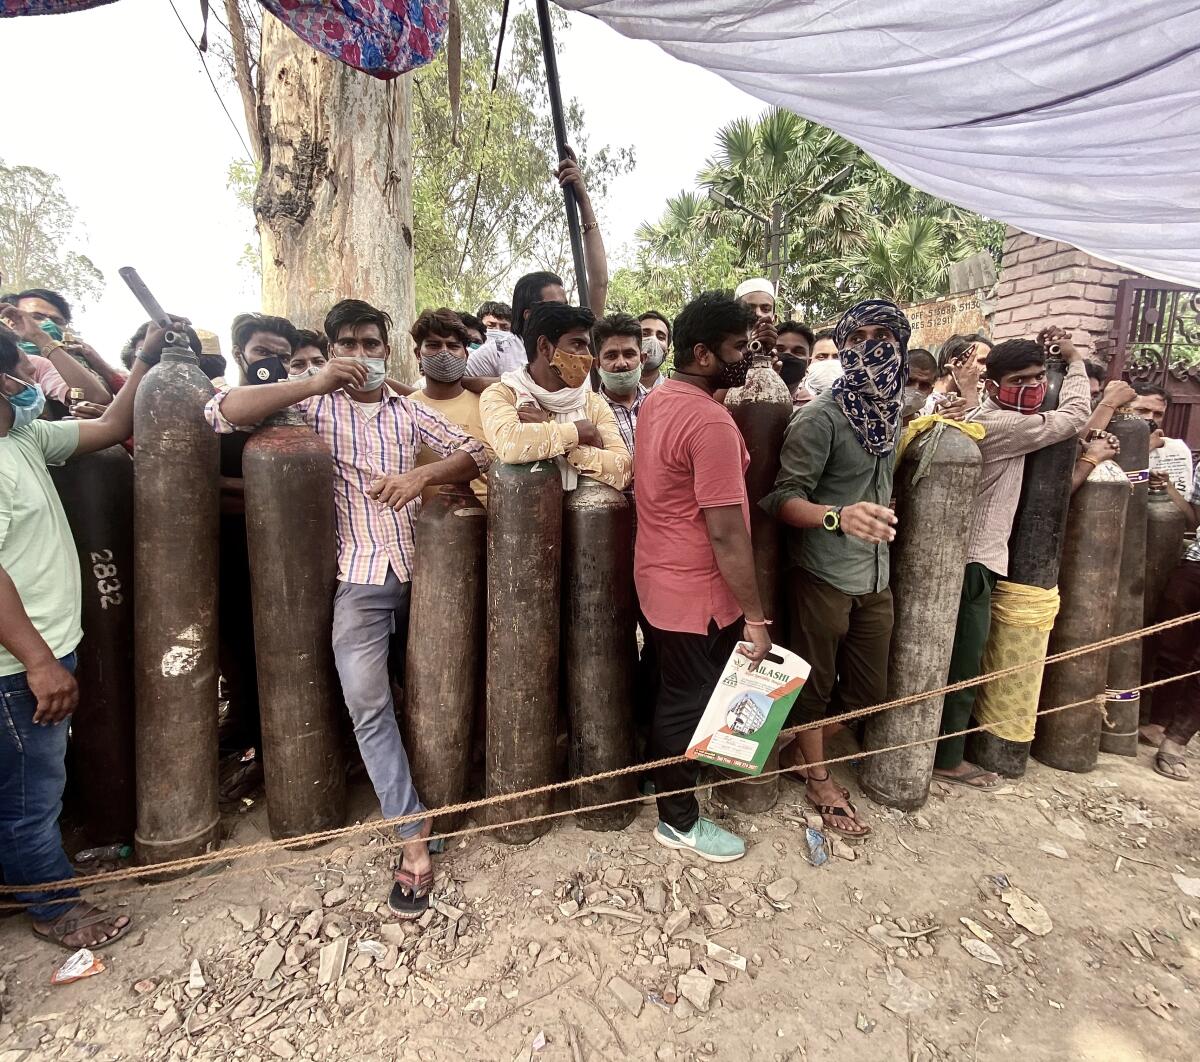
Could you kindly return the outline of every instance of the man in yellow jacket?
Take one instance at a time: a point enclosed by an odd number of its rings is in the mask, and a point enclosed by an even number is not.
[[[631,481],[632,459],[606,401],[589,388],[588,377],[592,362],[589,332],[595,317],[588,309],[544,301],[534,306],[527,319],[522,337],[529,360],[527,366],[507,372],[481,395],[480,412],[485,440],[501,463],[518,464],[554,459],[560,469],[564,490],[574,490],[580,476],[593,478],[622,491]]]

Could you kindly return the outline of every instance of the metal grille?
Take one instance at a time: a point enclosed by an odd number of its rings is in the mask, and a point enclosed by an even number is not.
[[[1170,403],[1163,428],[1166,436],[1184,439],[1193,450],[1200,449],[1200,291],[1163,281],[1138,278],[1121,281],[1118,290],[1114,351],[1109,374],[1115,378],[1123,375],[1134,383],[1147,382],[1163,387],[1169,395]]]

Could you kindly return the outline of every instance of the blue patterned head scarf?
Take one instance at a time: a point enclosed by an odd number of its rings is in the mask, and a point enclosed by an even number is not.
[[[834,339],[838,347],[844,374],[832,385],[831,394],[842,410],[859,442],[866,451],[878,457],[886,456],[894,450],[900,425],[902,405],[900,400],[907,377],[910,323],[898,306],[887,300],[874,299],[860,302],[845,313],[834,329]],[[886,327],[897,340],[876,339],[846,347],[849,336],[857,329],[870,324]]]

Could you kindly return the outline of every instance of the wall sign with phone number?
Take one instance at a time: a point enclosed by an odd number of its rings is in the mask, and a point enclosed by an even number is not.
[[[90,558],[93,563],[92,573],[97,581],[97,590],[100,595],[101,609],[106,609],[111,605],[119,605],[123,603],[120,580],[117,576],[117,566],[111,562],[113,557],[111,549],[91,553]]]

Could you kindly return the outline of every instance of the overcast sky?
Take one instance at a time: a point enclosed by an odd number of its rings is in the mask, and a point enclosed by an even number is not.
[[[144,316],[116,272],[119,266],[134,264],[168,311],[188,314],[198,326],[218,332],[228,355],[228,324],[238,311],[259,308],[257,291],[236,264],[252,224],[226,187],[227,164],[245,153],[170,5],[162,0],[122,0],[106,7],[67,15],[5,19],[0,37],[0,63],[9,106],[0,157],[8,164],[30,164],[58,175],[86,230],[83,250],[106,275],[104,295],[77,314],[76,328],[110,359]],[[667,196],[687,187],[711,150],[716,129],[737,116],[759,114],[764,105],[711,74],[671,58],[651,44],[626,40],[596,21],[573,13],[559,64],[565,97],[575,96],[583,106],[593,146],[622,142],[636,146],[637,167],[614,184],[600,216],[611,257],[631,241],[636,225],[659,214]],[[196,0],[174,0],[195,36],[199,36],[199,6]],[[227,108],[240,128],[242,111],[235,89],[218,81]]]

